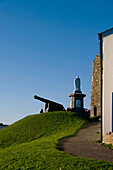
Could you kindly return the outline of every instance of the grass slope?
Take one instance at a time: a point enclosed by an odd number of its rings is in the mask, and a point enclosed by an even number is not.
[[[9,169],[50,169],[54,170],[59,169],[113,169],[113,163],[111,163],[89,159],[81,158],[74,157],[58,150],[57,148],[58,144],[58,141],[62,138],[72,135],[87,122],[87,120],[79,115],[80,114],[69,112],[52,112],[50,113],[43,113],[38,115],[28,116],[21,120],[1,130],[0,131],[0,170]]]

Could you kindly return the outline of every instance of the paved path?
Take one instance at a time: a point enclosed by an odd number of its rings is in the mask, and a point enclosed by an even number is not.
[[[95,142],[99,139],[100,139],[100,135],[96,132],[100,132],[100,121],[94,122],[93,121],[88,123],[84,126],[84,128],[79,130],[73,137],[62,139],[64,140],[60,141],[60,149],[67,153],[71,154],[71,155],[80,157],[89,158],[100,160],[103,160],[113,162],[113,150],[112,150],[104,146]]]

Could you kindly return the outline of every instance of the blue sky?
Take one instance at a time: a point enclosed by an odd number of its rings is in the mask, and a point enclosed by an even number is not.
[[[80,1],[72,0],[5,0],[0,0],[0,83],[1,87],[0,94],[0,122],[10,124],[30,114],[39,113],[40,109],[44,108],[44,104],[39,101],[35,101],[33,97],[36,94],[63,104],[66,109],[70,104],[70,98],[67,96],[74,91],[74,79],[78,74],[81,79],[81,86],[82,92],[86,94],[85,103],[85,108],[90,108],[90,96],[92,72],[92,61],[99,52],[98,37],[98,33],[110,28],[113,27],[113,0],[101,1],[94,0],[96,1],[82,0]]]

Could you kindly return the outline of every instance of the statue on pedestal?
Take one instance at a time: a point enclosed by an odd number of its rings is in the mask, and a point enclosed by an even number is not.
[[[80,93],[81,92],[80,87],[80,80],[79,76],[77,76],[74,81],[74,88],[75,88],[74,92],[79,92]]]
[[[74,111],[83,111],[84,109],[84,105],[83,98],[87,95],[83,94],[82,93],[82,92],[80,88],[80,84],[81,85],[79,76],[77,76],[74,80],[74,89],[73,93],[68,96],[71,97],[70,108],[71,109]]]

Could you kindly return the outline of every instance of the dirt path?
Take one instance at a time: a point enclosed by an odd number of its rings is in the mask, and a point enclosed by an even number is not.
[[[98,144],[96,142],[99,138],[100,140],[100,135],[96,132],[100,132],[100,122],[92,122],[94,121],[87,123],[84,128],[79,130],[73,137],[63,139],[60,143],[60,149],[67,153],[71,154],[71,155],[80,157],[96,159],[99,160],[103,160],[113,162],[113,150],[112,150],[108,148],[103,146],[104,145]]]

